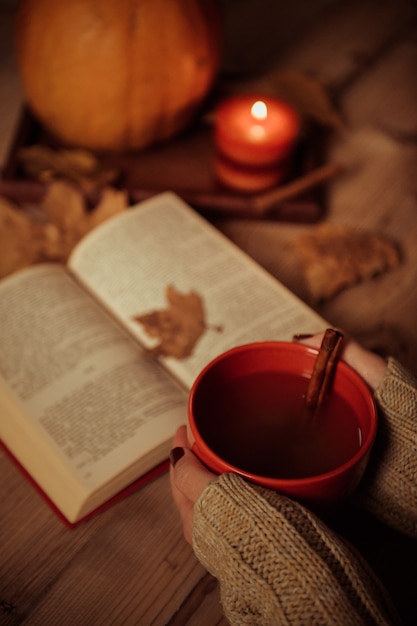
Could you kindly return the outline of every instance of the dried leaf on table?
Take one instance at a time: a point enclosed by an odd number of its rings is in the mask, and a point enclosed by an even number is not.
[[[111,188],[103,189],[99,202],[90,212],[87,208],[84,197],[78,188],[68,182],[60,181],[55,181],[48,186],[42,205],[48,220],[48,225],[45,229],[45,254],[48,258],[65,261],[77,242],[88,232],[102,222],[126,209],[128,205],[127,192]]]
[[[88,216],[84,196],[74,185],[64,181],[54,181],[48,185],[41,204],[48,223],[53,226],[45,230],[45,255],[56,260],[66,260],[69,254],[75,245],[87,231]]]
[[[53,181],[46,186],[46,192],[38,208],[37,219],[34,219],[33,214],[19,208],[0,195],[0,278],[24,267],[42,261],[65,262],[77,242],[89,231],[102,222],[128,208],[127,192],[108,187],[102,190],[100,200],[91,211],[87,208],[85,199],[80,189],[65,181]]]
[[[59,179],[67,180],[76,184],[87,194],[97,190],[114,182],[119,174],[116,169],[103,167],[99,160],[91,152],[81,149],[62,149],[56,150],[40,144],[29,146],[20,149],[17,156],[19,161],[27,174],[40,182],[47,183]]]
[[[87,216],[86,203],[83,194],[74,185],[64,181],[54,181],[46,187],[46,191],[41,202],[41,205],[49,221],[53,223],[60,229],[64,231],[78,232],[82,235],[85,230],[85,226],[84,222]]]
[[[292,105],[302,115],[332,129],[339,130],[345,128],[345,124],[340,114],[337,110],[327,90],[320,81],[298,70],[292,69],[278,71],[273,77],[273,80],[276,92],[284,99]]]
[[[157,310],[133,317],[142,325],[149,336],[153,338],[159,339],[159,343],[152,352],[159,356],[169,356],[182,359],[191,355],[197,342],[206,330],[205,313],[203,302],[200,296],[194,290],[184,294],[177,291],[173,286],[169,285],[166,290],[166,296],[168,304],[167,309]]]
[[[299,257],[307,287],[312,300],[317,302],[330,299],[342,290],[353,285],[395,268],[401,263],[401,256],[397,244],[385,235],[343,226],[324,223],[301,235],[293,240],[294,247]]]
[[[0,197],[0,279],[18,270],[40,260],[42,256],[42,226],[33,222],[28,216],[3,197]]]
[[[128,205],[128,195],[126,190],[120,190],[108,187],[102,190],[101,197],[98,203],[89,214],[88,219],[88,228],[89,230],[126,209]]]

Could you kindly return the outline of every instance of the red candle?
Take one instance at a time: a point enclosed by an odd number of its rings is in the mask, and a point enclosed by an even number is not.
[[[255,191],[276,184],[286,172],[286,163],[298,138],[300,127],[299,116],[289,105],[272,97],[247,95],[240,95],[229,98],[217,108],[215,127],[216,161],[216,173],[220,182],[243,191]]]
[[[272,187],[286,177],[288,167],[286,163],[276,163],[271,167],[247,167],[235,163],[228,159],[222,158],[218,153],[215,158],[215,165],[216,177],[221,184],[227,187],[243,193],[254,193]]]

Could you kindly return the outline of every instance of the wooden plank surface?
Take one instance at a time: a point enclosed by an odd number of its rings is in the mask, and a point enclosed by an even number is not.
[[[417,373],[417,194],[415,173],[417,164],[416,7],[412,0],[338,0],[307,3],[298,0],[285,7],[286,23],[276,23],[283,36],[277,43],[274,65],[265,75],[247,78],[249,84],[273,84],[275,73],[286,67],[295,67],[320,80],[330,89],[346,122],[345,131],[334,134],[329,149],[329,159],[339,159],[345,166],[345,173],[329,185],[326,220],[333,223],[353,225],[389,234],[399,242],[403,252],[403,264],[396,270],[348,289],[325,304],[313,305],[331,323],[340,326],[383,354],[391,352]],[[171,499],[167,475],[162,477],[76,529],[67,530],[4,454],[0,454],[0,625],[101,624],[224,626],[228,623],[222,613],[217,582],[204,570],[183,538],[180,523]],[[417,624],[417,602],[415,598],[417,546],[355,511],[340,528],[361,550],[392,593],[407,625]],[[295,237],[317,226],[242,220],[218,220],[218,227],[302,298],[309,298],[293,243]],[[0,161],[4,160],[18,115],[21,96],[11,45],[12,10],[1,8],[0,31]],[[242,36],[232,18],[240,3],[228,5],[229,33]],[[242,15],[263,17],[245,2]],[[231,63],[236,70],[240,52],[236,48]],[[247,47],[240,53],[250,66]],[[260,58],[275,46],[265,44]],[[254,3],[271,10],[272,2]]]
[[[195,622],[201,624],[224,623],[218,597],[216,581],[205,572],[182,537],[181,526],[170,495],[168,476],[163,476],[96,517],[69,530],[56,516],[13,464],[2,453],[0,457],[0,491],[2,499],[0,522],[0,547],[2,555],[0,569],[0,624],[95,624],[102,623],[145,624],[192,623],[193,616],[198,621],[199,607],[203,603],[207,621]],[[187,621],[177,622],[176,613]]]

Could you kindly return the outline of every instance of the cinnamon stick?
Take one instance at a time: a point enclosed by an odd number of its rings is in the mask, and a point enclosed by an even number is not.
[[[235,193],[219,190],[197,191],[177,191],[191,205],[197,207],[205,213],[226,217],[242,217],[250,219],[261,219],[273,216],[279,206],[283,216],[287,219],[293,219],[303,221],[316,221],[318,217],[316,203],[306,200],[293,201],[307,192],[331,179],[343,170],[342,166],[337,163],[328,163],[314,169],[286,184],[281,185],[274,189],[251,195],[240,195]],[[139,201],[155,193],[154,191],[135,189],[132,193],[132,199]]]
[[[329,390],[333,379],[334,373],[341,350],[344,337],[342,333],[334,329],[330,328],[325,332],[309,383],[306,395],[306,404],[309,410],[313,413],[318,412],[322,405],[324,399]]]
[[[291,182],[253,197],[252,202],[252,210],[259,216],[264,216],[271,207],[279,203],[296,197],[329,180],[342,171],[342,166],[337,163],[329,163],[314,169]]]

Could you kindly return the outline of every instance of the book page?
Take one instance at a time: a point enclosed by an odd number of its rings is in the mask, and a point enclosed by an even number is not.
[[[164,363],[188,388],[206,363],[225,350],[240,344],[268,340],[290,340],[295,332],[312,333],[323,329],[327,324],[306,305],[174,194],[166,193],[150,199],[101,225],[86,237],[75,249],[69,263],[71,269],[88,289],[92,291],[140,342],[147,348],[153,348],[157,340],[148,336],[141,325],[134,318],[145,313],[166,308],[166,287],[171,284],[180,293],[196,292],[203,301],[205,312],[205,331],[195,346],[193,353],[185,358],[164,357]]]
[[[141,456],[151,455],[152,463],[148,462],[144,472],[166,458],[172,436],[178,426],[186,421],[186,393],[162,369],[140,349],[76,282],[64,269],[56,265],[40,265],[20,272],[0,282],[0,408],[0,435],[4,442],[24,465],[28,454],[28,444],[46,440],[53,453],[87,490],[93,490],[121,472],[128,472],[129,481],[141,475],[133,466]],[[26,467],[37,479],[45,458],[38,459],[38,467]],[[153,458],[153,451],[165,443],[166,449],[160,458]],[[11,419],[13,403],[17,408]]]

